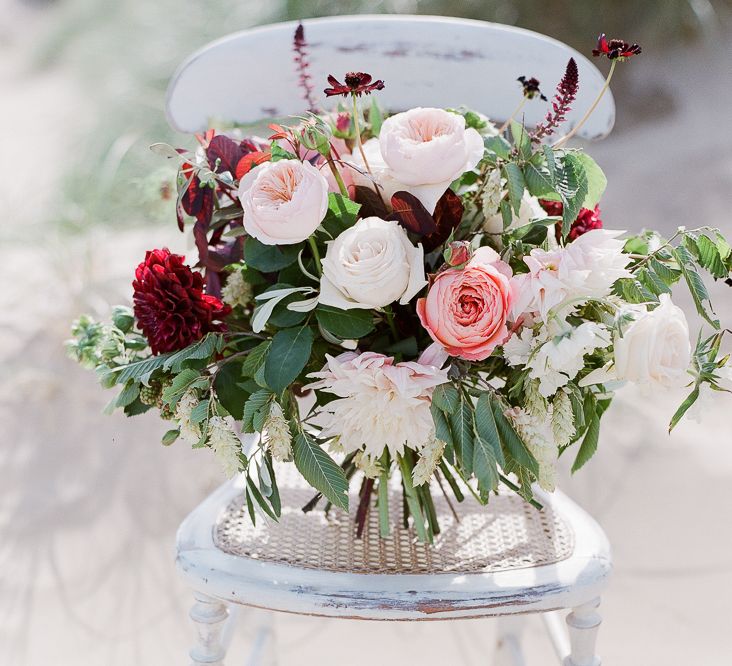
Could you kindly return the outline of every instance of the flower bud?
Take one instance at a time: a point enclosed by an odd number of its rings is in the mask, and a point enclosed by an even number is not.
[[[443,255],[446,263],[451,267],[455,267],[460,266],[466,263],[470,260],[472,254],[469,241],[452,241],[445,249]]]

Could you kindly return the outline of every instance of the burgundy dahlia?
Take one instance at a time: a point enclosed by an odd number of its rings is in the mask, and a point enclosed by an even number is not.
[[[148,251],[143,262],[137,267],[133,284],[134,313],[139,327],[147,339],[154,355],[179,350],[202,338],[206,333],[225,330],[226,326],[221,320],[232,311],[216,297],[203,293],[203,277],[184,263],[184,258],[164,248]]]
[[[570,242],[591,230],[604,228],[603,227],[599,205],[596,205],[593,209],[581,208],[577,218],[572,224],[567,240]],[[544,200],[540,200],[540,203],[549,216],[561,217],[563,212],[563,203],[556,201]],[[562,229],[562,224],[559,220],[555,225],[557,240],[561,239]]]
[[[383,81],[379,80],[372,82],[372,75],[362,72],[350,72],[345,75],[345,84],[340,83],[333,75],[328,75],[328,81],[331,87],[324,90],[326,96],[332,96],[339,95],[348,96],[352,94],[359,96],[362,94],[369,94],[376,90],[382,90],[385,86]]]

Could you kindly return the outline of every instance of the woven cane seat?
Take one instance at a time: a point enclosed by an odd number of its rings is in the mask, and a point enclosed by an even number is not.
[[[281,465],[278,470],[278,483],[282,500],[282,515],[278,523],[258,517],[256,527],[251,524],[243,495],[236,496],[221,513],[213,531],[215,547],[228,554],[265,562],[279,563],[297,567],[347,573],[402,574],[448,574],[476,572],[494,572],[542,566],[556,563],[570,557],[574,548],[574,537],[571,526],[548,506],[541,512],[514,494],[492,496],[488,506],[482,506],[469,495],[461,504],[451,499],[456,519],[438,486],[432,490],[441,530],[431,546],[418,543],[413,528],[404,529],[402,521],[402,497],[399,483],[391,484],[389,503],[392,530],[389,539],[379,539],[378,511],[371,505],[362,537],[356,539],[355,516],[359,498],[352,493],[349,513],[332,508],[327,516],[321,508],[304,514],[301,509],[313,496],[314,492],[297,473],[293,465]]]

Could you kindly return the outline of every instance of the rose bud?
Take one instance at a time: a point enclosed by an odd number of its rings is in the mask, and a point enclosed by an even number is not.
[[[465,264],[470,260],[472,253],[470,243],[466,241],[452,241],[445,249],[443,254],[446,264],[451,267],[457,267]]]

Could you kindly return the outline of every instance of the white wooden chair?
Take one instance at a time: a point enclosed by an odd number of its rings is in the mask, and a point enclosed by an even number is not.
[[[469,499],[457,506],[459,522],[436,492],[441,531],[432,547],[417,544],[412,530],[401,527],[401,495],[396,488],[389,504],[392,509],[392,538],[379,541],[377,517],[370,514],[362,540],[355,537],[354,517],[334,509],[328,519],[319,509],[303,515],[301,509],[313,493],[288,465],[280,466],[278,476],[284,511],[279,525],[260,520],[252,528],[243,503],[241,478],[224,484],[185,519],[177,535],[177,567],[196,594],[191,616],[198,629],[198,641],[190,654],[193,664],[222,665],[235,610],[239,605],[327,617],[392,620],[443,620],[494,616],[500,620],[495,663],[521,665],[520,620],[527,613],[541,613],[563,666],[600,666],[594,643],[600,622],[597,606],[611,568],[609,544],[598,524],[560,492],[537,495],[546,508],[540,513],[513,495],[498,495],[484,508]],[[383,107],[396,110],[417,106],[470,106],[500,121],[510,115],[521,96],[517,76],[536,76],[549,97],[571,56],[579,65],[580,91],[565,130],[580,118],[603,84],[603,77],[585,57],[559,42],[528,31],[482,22],[434,17],[390,16],[354,16],[312,20],[305,23],[316,90],[325,86],[326,75],[364,69],[387,83],[379,97]],[[168,90],[167,113],[172,127],[188,133],[205,129],[211,118],[250,123],[267,116],[301,113],[304,107],[292,62],[291,45],[296,23],[284,23],[237,33],[212,43],[182,63]],[[614,120],[613,98],[607,94],[579,134],[586,139],[608,135]],[[540,121],[547,105],[534,101],[524,107],[527,124]],[[274,663],[272,650],[259,649],[255,663]],[[567,608],[568,638],[557,614]],[[265,645],[266,629],[257,647]]]

